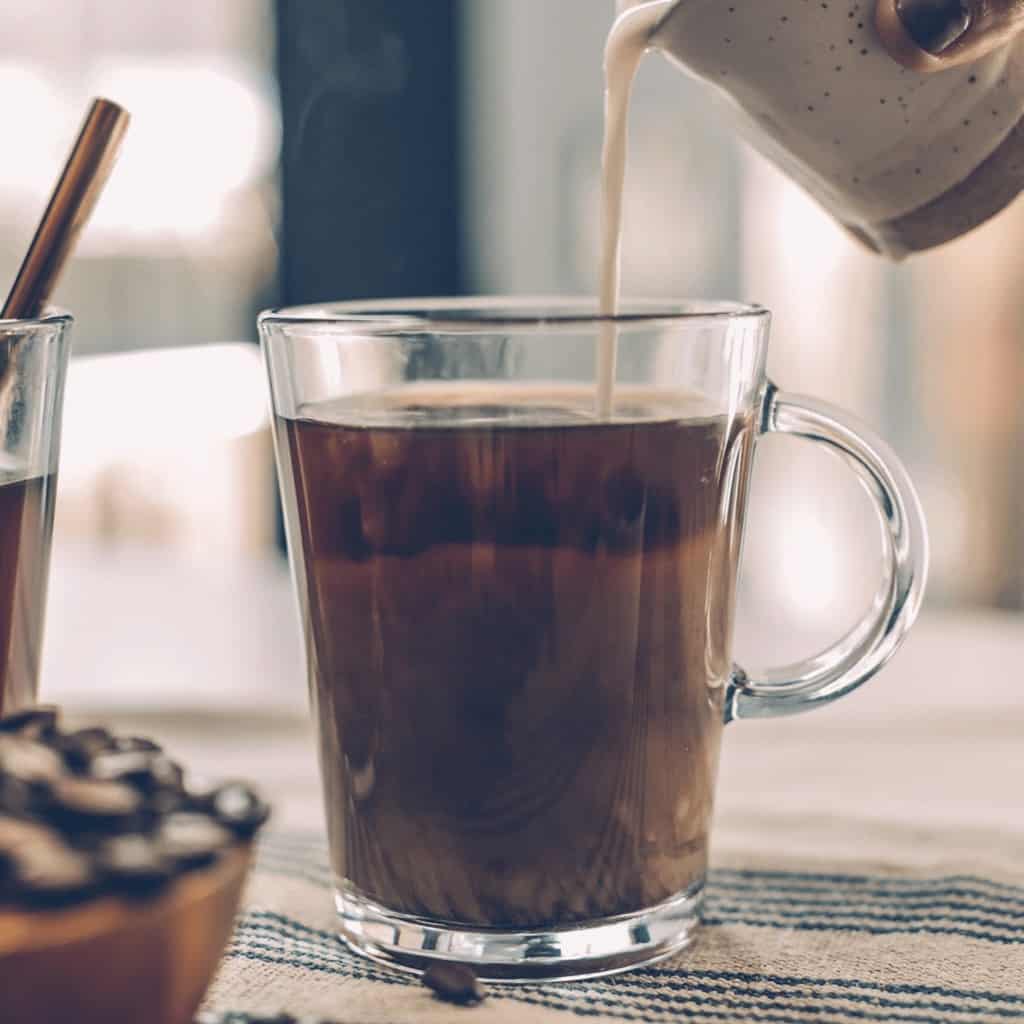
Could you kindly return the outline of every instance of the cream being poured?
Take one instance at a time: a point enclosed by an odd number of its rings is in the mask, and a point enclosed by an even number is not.
[[[672,0],[656,0],[629,9],[617,18],[607,38],[604,57],[605,88],[604,135],[602,154],[601,206],[602,243],[599,294],[601,316],[613,316],[618,312],[621,271],[622,208],[628,129],[628,112],[633,83],[641,60],[649,48],[651,34],[672,5]],[[610,321],[601,324],[597,363],[597,412],[600,418],[608,418],[612,410],[617,357],[617,325]]]

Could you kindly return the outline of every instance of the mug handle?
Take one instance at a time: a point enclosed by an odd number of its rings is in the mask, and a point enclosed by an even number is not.
[[[725,720],[772,717],[799,713],[830,702],[855,689],[876,673],[893,655],[918,614],[927,576],[929,555],[925,521],[917,494],[902,463],[887,445],[869,429],[829,403],[781,392],[768,382],[758,436],[770,433],[786,434],[824,444],[850,466],[872,498],[880,519],[887,562],[881,585],[865,618],[840,640],[816,656],[753,678],[736,666],[726,692]]]

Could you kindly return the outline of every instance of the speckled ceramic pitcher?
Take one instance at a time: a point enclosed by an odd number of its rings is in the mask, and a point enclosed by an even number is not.
[[[881,46],[874,24],[874,2],[849,0],[680,0],[665,4],[666,12],[652,35],[651,44],[689,72],[713,86],[727,102],[727,115],[742,135],[810,193],[864,243],[896,258],[948,241],[972,229],[1005,207],[1024,187],[1024,36],[972,64],[930,74],[914,73],[894,61]],[[636,5],[630,0],[620,0],[620,9]]]

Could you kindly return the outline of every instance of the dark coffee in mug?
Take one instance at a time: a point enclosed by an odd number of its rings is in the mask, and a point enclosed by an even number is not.
[[[746,482],[755,432],[750,416],[712,415],[700,398],[662,392],[618,392],[612,420],[594,419],[594,390],[411,386],[390,398],[300,406],[296,418],[277,421],[284,495],[308,650],[334,870],[341,886],[393,911],[479,926],[534,928],[642,911],[698,885],[703,880],[726,685]]]
[[[34,700],[38,679],[50,550],[55,482],[54,475],[37,476],[27,479],[12,479],[13,473],[6,476],[0,465],[0,713],[29,704]]]

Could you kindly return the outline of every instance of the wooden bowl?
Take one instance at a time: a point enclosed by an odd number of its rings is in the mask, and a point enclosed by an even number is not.
[[[133,901],[103,896],[75,908],[53,911],[0,911],[0,1019],[5,1024],[190,1024],[217,967],[231,932],[252,854],[252,843],[241,843],[227,851],[210,867],[183,874],[153,899]]]

